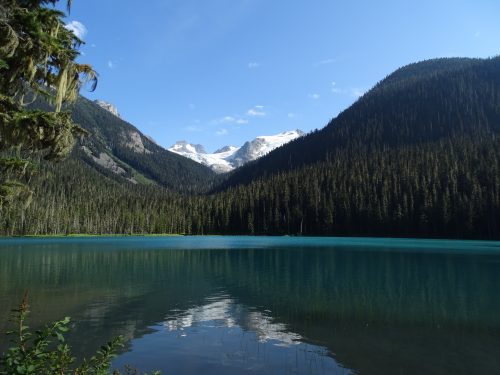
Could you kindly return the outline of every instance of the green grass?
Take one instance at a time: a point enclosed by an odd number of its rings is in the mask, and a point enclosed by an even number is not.
[[[132,234],[128,233],[126,234],[59,234],[37,235],[33,235],[11,236],[6,236],[3,238],[63,238],[96,237],[175,237],[184,236],[184,234],[146,234],[136,233]]]

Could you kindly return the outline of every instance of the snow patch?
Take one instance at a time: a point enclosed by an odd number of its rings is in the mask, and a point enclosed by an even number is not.
[[[269,136],[260,136],[253,140],[245,143],[242,147],[228,146],[223,147],[212,153],[207,153],[202,145],[197,145],[191,144],[185,141],[179,141],[170,148],[168,150],[193,160],[209,167],[217,173],[225,173],[263,156],[275,149],[305,134],[300,130],[292,130]]]

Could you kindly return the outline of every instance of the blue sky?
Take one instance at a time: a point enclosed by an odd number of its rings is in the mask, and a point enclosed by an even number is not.
[[[81,30],[86,44],[80,61],[92,64],[101,76],[95,93],[81,92],[90,99],[103,99],[117,106],[123,118],[166,147],[181,139],[205,145],[209,152],[228,144],[238,145],[259,135],[267,135],[298,128],[307,131],[323,127],[332,118],[355,101],[359,95],[400,66],[427,58],[456,56],[488,57],[500,54],[500,2],[496,0],[377,0],[150,0],[142,2],[125,0],[74,0],[72,10],[67,20]]]

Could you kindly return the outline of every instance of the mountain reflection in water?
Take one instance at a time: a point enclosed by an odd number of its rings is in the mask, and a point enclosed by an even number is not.
[[[291,345],[298,344],[297,341],[301,339],[300,335],[289,332],[287,332],[285,324],[272,322],[273,318],[257,311],[249,311],[241,305],[237,304],[228,296],[207,297],[207,304],[189,309],[185,312],[180,313],[167,316],[164,325],[170,331],[182,331],[195,325],[202,324],[207,325],[207,322],[212,322],[214,327],[222,327],[231,328],[237,325],[248,331],[256,332],[259,342],[264,343],[268,341],[276,341],[278,345]]]
[[[9,311],[16,307],[25,289],[29,289],[32,306],[32,328],[69,314],[75,323],[68,340],[78,356],[89,355],[112,337],[123,334],[128,342],[124,352],[115,360],[115,365],[130,364],[143,371],[161,369],[167,374],[201,373],[205,375],[231,373],[286,374],[292,373],[427,374],[500,374],[500,244],[496,242],[411,240],[391,239],[224,237],[132,238],[32,240],[0,240],[0,331],[7,331]],[[1,336],[0,351],[9,343]]]
[[[286,324],[275,322],[271,316],[238,303],[227,294],[222,294],[206,298],[205,303],[185,310],[173,310],[165,318],[163,323],[151,327],[155,332],[135,340],[131,344],[131,350],[118,358],[113,364],[117,369],[129,363],[143,363],[141,371],[151,371],[158,369],[178,374],[202,373],[207,374],[233,374],[237,373],[266,374],[348,374],[353,372],[345,369],[335,361],[327,348],[304,342],[301,335],[287,330]]]

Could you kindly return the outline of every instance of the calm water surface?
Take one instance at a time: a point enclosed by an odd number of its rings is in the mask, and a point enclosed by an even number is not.
[[[70,314],[74,321],[70,342],[78,355],[88,355],[109,339],[121,334],[128,340],[127,347],[114,362],[115,368],[130,364],[143,371],[161,370],[166,374],[439,374],[500,374],[500,242],[308,238],[192,237],[151,238],[129,237],[125,238],[0,239],[0,330],[8,330],[8,314],[19,302],[24,290],[30,290],[33,327]],[[5,335],[0,337],[0,351],[7,346]]]

